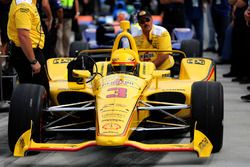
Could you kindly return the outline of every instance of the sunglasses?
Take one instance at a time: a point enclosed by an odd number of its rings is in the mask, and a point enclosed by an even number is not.
[[[151,20],[151,18],[145,17],[147,18],[143,18],[138,21],[140,25],[141,24],[144,24],[146,22],[150,22]]]

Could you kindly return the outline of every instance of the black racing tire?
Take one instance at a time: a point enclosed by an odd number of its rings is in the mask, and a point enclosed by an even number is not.
[[[181,43],[180,50],[184,52],[185,52],[186,56],[189,57],[201,57],[200,42],[198,40],[194,39],[189,39],[191,40],[182,40]]]
[[[218,82],[212,82],[201,81],[193,83],[192,87],[191,100],[191,111],[192,115],[191,126],[190,133],[191,131],[191,139],[193,139],[193,129],[195,125],[195,122],[197,122],[196,127],[196,129],[200,131],[206,135],[209,139],[211,142],[213,146],[213,148],[212,152],[215,153],[220,151],[223,145],[223,126],[224,110],[223,89],[222,85]]]
[[[69,56],[72,57],[76,57],[78,52],[82,50],[86,50],[89,49],[89,46],[87,42],[79,41],[75,41],[71,43],[70,46]]]
[[[32,139],[36,142],[43,142],[43,131],[42,127],[43,121],[42,113],[43,115],[43,110],[46,106],[47,102],[47,95],[46,91],[44,87],[40,85],[30,84],[19,84],[14,91],[11,99],[9,116],[8,129],[8,142],[11,152],[14,152],[15,146],[16,143],[20,136],[26,131],[30,129],[31,123],[31,119],[32,121]]]

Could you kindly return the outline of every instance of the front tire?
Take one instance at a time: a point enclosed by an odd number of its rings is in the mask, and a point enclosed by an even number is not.
[[[44,87],[40,85],[30,84],[21,84],[19,85],[18,85],[13,93],[11,100],[10,107],[8,127],[8,141],[11,152],[14,152],[15,147],[16,143],[21,135],[25,132],[30,129],[31,123],[31,119],[32,121],[32,139],[36,142],[43,142],[42,127],[43,122],[42,119],[42,112],[45,107],[46,107],[47,95],[46,91]]]
[[[223,121],[224,113],[223,89],[222,85],[218,82],[213,82],[199,81],[201,82],[196,82],[192,84],[191,105],[192,109],[191,110],[192,114],[191,129],[191,138],[193,138],[193,134],[195,123],[196,122],[197,122],[196,127],[196,129],[200,131],[206,135],[209,139],[211,142],[213,146],[213,150],[212,151],[213,153],[218,152],[221,150],[223,143]]]

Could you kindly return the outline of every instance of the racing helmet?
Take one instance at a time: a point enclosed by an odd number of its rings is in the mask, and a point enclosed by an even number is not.
[[[133,72],[135,67],[136,63],[134,56],[128,53],[117,53],[112,56],[111,64],[113,68],[114,71],[118,73],[129,73]]]

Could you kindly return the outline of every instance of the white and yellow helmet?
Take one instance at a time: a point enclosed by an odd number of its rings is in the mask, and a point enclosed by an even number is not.
[[[123,52],[123,54],[121,51],[120,53],[116,53],[112,55],[111,64],[115,72],[122,73],[126,73],[133,72],[134,69],[136,65],[136,62],[134,56],[128,53]]]

